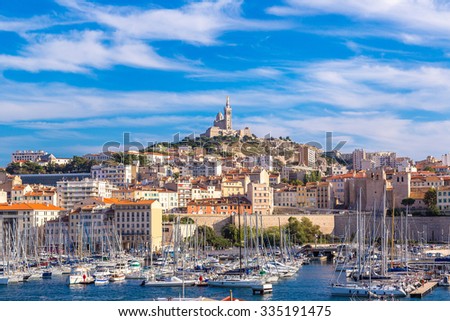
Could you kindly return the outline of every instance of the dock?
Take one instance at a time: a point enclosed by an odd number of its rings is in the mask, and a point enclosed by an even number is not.
[[[410,293],[410,297],[413,298],[421,298],[423,297],[432,291],[438,284],[438,282],[436,281],[430,281],[423,284],[423,285],[411,292]]]

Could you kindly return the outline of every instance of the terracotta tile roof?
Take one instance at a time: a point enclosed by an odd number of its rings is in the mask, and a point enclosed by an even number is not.
[[[156,201],[154,200],[148,200],[136,201],[122,200],[120,201],[114,202],[115,205],[150,205],[154,203]]]
[[[37,191],[33,192],[29,192],[23,195],[26,196],[30,196],[28,197],[35,196],[54,196],[56,192],[52,191]]]
[[[16,185],[12,187],[12,190],[23,190],[29,185]]]
[[[0,211],[21,210],[39,210],[58,211],[62,211],[66,209],[59,207],[58,207],[51,204],[29,203],[16,203],[12,204],[0,204]]]

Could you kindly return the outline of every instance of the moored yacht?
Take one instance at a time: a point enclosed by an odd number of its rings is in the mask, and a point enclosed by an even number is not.
[[[80,284],[87,284],[94,283],[94,277],[91,275],[90,270],[83,266],[77,266],[72,268],[69,276],[67,280],[69,285]]]

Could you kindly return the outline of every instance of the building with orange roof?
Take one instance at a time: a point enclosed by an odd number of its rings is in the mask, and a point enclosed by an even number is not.
[[[444,186],[444,181],[443,177],[442,177],[430,172],[424,172],[426,173],[421,172],[421,173],[414,174],[411,178],[411,186],[415,188],[437,188],[441,186]]]
[[[89,198],[95,197],[112,198],[112,192],[115,188],[110,182],[106,181],[101,181],[87,178],[80,181],[71,181],[65,180],[57,182],[57,186],[58,204],[63,207],[69,209],[73,209],[75,203],[76,203]]]
[[[29,185],[24,185],[20,184],[22,185],[17,185],[13,186],[11,190],[11,194],[10,198],[11,202],[24,202],[24,198],[25,194],[29,193],[33,191],[32,187]]]
[[[273,192],[273,188],[269,186],[268,182],[266,183],[256,183],[252,182],[248,184],[246,196],[250,201],[252,205],[253,211],[255,214],[272,215],[274,209]]]
[[[113,196],[121,200],[130,200],[134,201],[143,200],[158,200],[163,208],[163,213],[170,212],[178,207],[178,196],[177,192],[162,188],[149,187],[143,186],[136,187],[127,189],[121,189],[113,192]]]
[[[229,196],[241,194],[242,195],[246,193],[247,191],[247,187],[250,182],[250,180],[249,176],[243,175],[241,176],[228,176],[223,179],[221,185],[221,192],[223,197],[227,197]]]
[[[115,226],[118,234],[125,249],[136,249],[141,248],[157,250],[161,248],[162,240],[162,205],[156,200],[145,200],[137,201],[121,200],[113,205]]]
[[[306,184],[307,185],[297,187],[298,197],[298,206],[301,208],[313,208],[317,207],[317,184],[319,183],[314,182],[310,182]]]
[[[43,227],[47,221],[57,219],[61,214],[65,212],[65,208],[58,207],[51,204],[14,203],[7,203],[5,204],[0,204],[0,249],[3,245],[2,243],[4,240],[4,231],[9,231],[13,234],[20,235],[26,231],[30,232],[30,229],[35,228]]]
[[[298,207],[298,191],[296,187],[295,186],[291,186],[287,185],[289,186],[284,186],[281,188],[274,188],[273,193],[273,198],[274,206],[279,207]]]
[[[229,216],[234,215],[239,213],[242,214],[253,214],[252,206],[251,202],[247,198],[243,196],[230,196],[226,197],[207,199],[199,199],[193,200],[188,203],[187,210],[188,215],[194,215],[198,214],[203,215],[225,215]]]
[[[87,204],[81,204],[76,206],[68,215],[68,241],[79,257],[86,253],[97,253],[115,251],[119,249],[119,244],[114,242],[116,236],[115,231],[114,212],[111,207],[111,204],[100,202],[96,203],[95,202]]]
[[[221,192],[220,188],[216,188],[216,186],[212,186],[212,185],[208,186],[202,185],[204,184],[200,184],[198,185],[193,185],[191,191],[192,194],[191,197],[192,200],[198,199],[219,198],[222,196],[222,192]]]
[[[58,205],[58,201],[57,194],[56,190],[53,190],[44,188],[40,189],[36,188],[37,189],[33,189],[33,191],[25,193],[22,198],[23,201],[29,203],[46,203],[56,205],[54,206]]]
[[[351,172],[349,173],[343,174],[330,176],[325,178],[325,181],[331,183],[332,192],[333,196],[336,200],[337,205],[338,204],[345,204],[345,194],[347,189],[348,191],[348,181],[358,176],[356,172]]]
[[[269,184],[272,186],[278,184],[282,183],[281,182],[281,175],[278,173],[272,173],[270,174],[269,175]]]

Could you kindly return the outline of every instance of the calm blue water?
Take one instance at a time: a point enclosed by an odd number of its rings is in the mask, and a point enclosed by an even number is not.
[[[103,286],[90,285],[86,286],[66,286],[66,276],[52,278],[48,280],[39,280],[5,286],[0,286],[0,301],[41,301],[45,300],[58,301],[82,301],[86,300],[97,301],[135,301],[152,300],[159,297],[177,297],[182,296],[182,290],[177,288],[156,288],[140,286],[141,280],[127,280],[122,283],[113,283]],[[244,300],[307,301],[349,300],[345,298],[337,298],[330,295],[329,285],[334,275],[332,264],[310,264],[302,267],[295,277],[288,279],[284,279],[273,285],[273,293],[261,296],[252,294],[251,289],[233,289],[233,296]],[[185,297],[195,297],[202,296],[217,299],[221,299],[229,295],[229,290],[224,288],[202,287],[187,287],[185,291]],[[433,292],[424,297],[421,301],[450,301],[450,292],[448,288],[437,287]],[[407,298],[403,300],[421,300]]]

